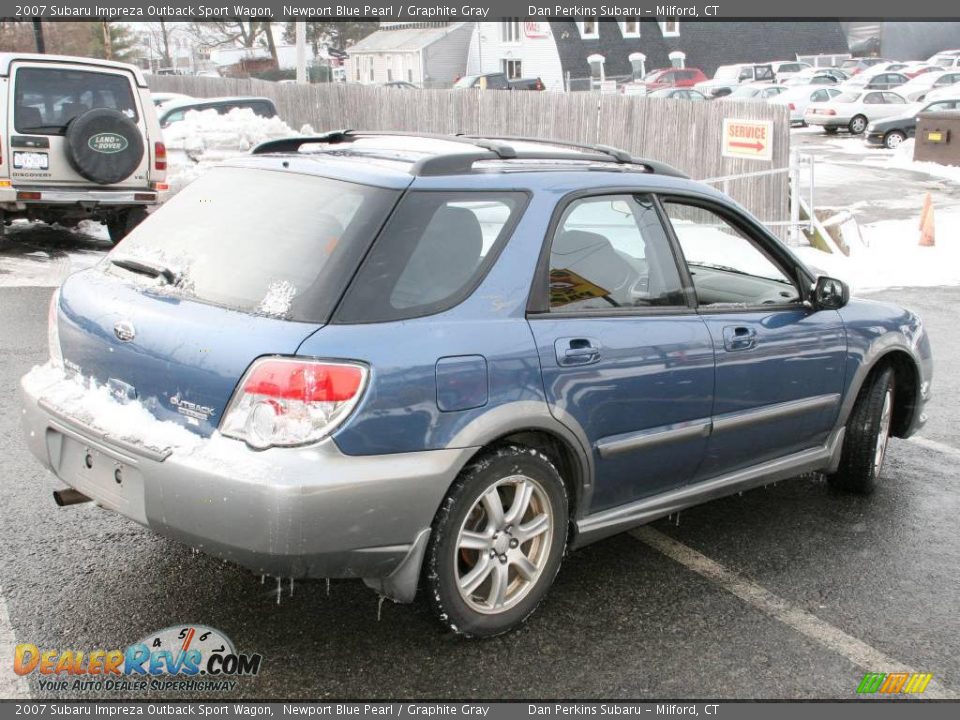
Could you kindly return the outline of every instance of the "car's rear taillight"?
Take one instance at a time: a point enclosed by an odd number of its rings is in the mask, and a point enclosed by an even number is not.
[[[365,388],[368,374],[367,367],[356,363],[303,360],[295,358],[269,357],[255,361],[237,387],[224,415],[220,429],[223,435],[243,440],[256,450],[277,446],[295,446],[317,442],[330,434],[346,419],[361,397]]]
[[[834,116],[837,114],[835,110],[831,109],[824,109],[826,110],[821,110],[821,113],[827,115]]]
[[[165,144],[162,142],[155,142],[154,149],[154,164],[155,170],[167,170],[167,156]]]
[[[792,111],[796,110],[796,107],[794,103],[790,102],[788,105],[789,110]]]
[[[50,361],[53,366],[59,368],[63,368],[63,358],[59,336],[58,323],[58,310],[60,294],[60,290],[58,289],[53,293],[48,310],[48,342]]]

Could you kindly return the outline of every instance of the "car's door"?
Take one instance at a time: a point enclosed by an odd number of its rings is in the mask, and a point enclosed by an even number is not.
[[[895,92],[886,91],[882,93],[884,102],[883,111],[885,117],[897,116],[902,114],[906,108],[904,106],[908,104],[902,96]]]
[[[847,341],[842,320],[836,311],[815,311],[803,302],[805,294],[799,286],[801,278],[788,254],[756,225],[725,205],[681,198],[663,198],[663,206],[683,254],[698,300],[698,310],[711,333],[716,359],[716,369],[712,429],[705,459],[695,479],[702,480],[822,444],[836,421],[843,383]]]
[[[596,481],[586,511],[606,509],[682,485],[693,477],[706,447],[713,393],[713,345],[708,330],[692,306],[692,289],[681,280],[677,258],[651,196],[626,193],[578,197],[564,205],[547,242],[543,262],[531,293],[529,324],[536,339],[547,401],[554,416],[580,434],[590,446],[594,458]]]

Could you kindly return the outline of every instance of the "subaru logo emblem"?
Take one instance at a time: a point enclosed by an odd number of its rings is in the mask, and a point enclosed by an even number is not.
[[[114,327],[114,333],[118,340],[122,342],[130,342],[135,338],[136,332],[132,323],[126,320],[123,320],[116,323]]]

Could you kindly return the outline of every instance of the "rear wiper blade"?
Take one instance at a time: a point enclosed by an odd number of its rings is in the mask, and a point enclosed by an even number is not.
[[[109,260],[111,264],[133,272],[155,278],[160,277],[164,279],[167,284],[172,285],[178,284],[180,277],[180,273],[164,266],[158,263],[152,263],[146,260],[120,257],[115,258],[111,257]]]

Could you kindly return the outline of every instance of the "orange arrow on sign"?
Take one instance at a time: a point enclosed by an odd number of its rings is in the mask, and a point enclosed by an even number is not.
[[[752,143],[736,142],[732,141],[728,144],[732,147],[740,147],[752,149],[758,151],[766,147],[758,141]]]

